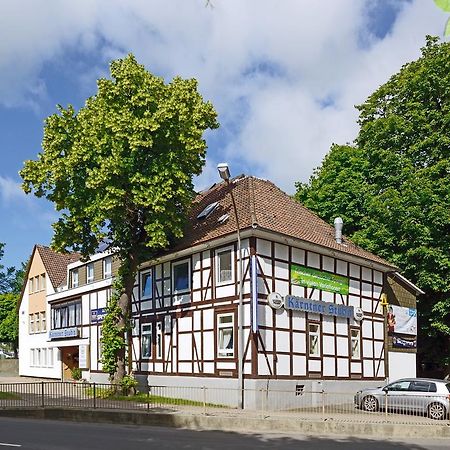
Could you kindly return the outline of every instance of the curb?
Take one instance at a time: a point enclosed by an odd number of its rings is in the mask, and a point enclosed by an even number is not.
[[[9,417],[53,420],[65,420],[79,422],[109,423],[116,424],[171,427],[198,430],[222,430],[220,431],[278,433],[283,432],[313,435],[338,435],[395,438],[450,438],[450,425],[415,425],[384,423],[356,423],[327,421],[308,421],[289,418],[262,418],[227,416],[214,416],[178,413],[161,413],[153,412],[147,413],[124,411],[67,409],[60,408],[42,408],[37,409],[0,409],[0,416]]]

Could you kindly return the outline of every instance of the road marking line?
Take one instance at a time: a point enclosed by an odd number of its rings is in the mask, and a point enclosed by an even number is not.
[[[23,446],[19,444],[5,443],[1,443],[0,441],[0,446],[18,447],[19,447]]]

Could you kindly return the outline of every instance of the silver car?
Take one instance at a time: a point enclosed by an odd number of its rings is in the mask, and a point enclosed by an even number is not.
[[[432,419],[441,420],[446,418],[450,410],[450,381],[436,379],[418,378],[409,378],[407,379],[401,379],[381,387],[361,390],[356,393],[354,400],[356,406],[366,411],[372,412],[382,409],[394,410],[396,411],[417,414],[425,414]]]

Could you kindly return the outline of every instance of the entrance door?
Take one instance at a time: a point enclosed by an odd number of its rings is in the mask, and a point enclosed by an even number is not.
[[[78,361],[79,355],[79,349],[77,345],[72,347],[61,347],[61,355],[63,374],[63,381],[69,380],[73,380],[72,374],[72,370],[79,367]]]

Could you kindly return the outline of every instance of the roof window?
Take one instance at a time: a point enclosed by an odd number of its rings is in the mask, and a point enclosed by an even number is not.
[[[206,219],[217,207],[219,203],[220,202],[214,202],[205,207],[197,216],[198,221],[199,220]]]

